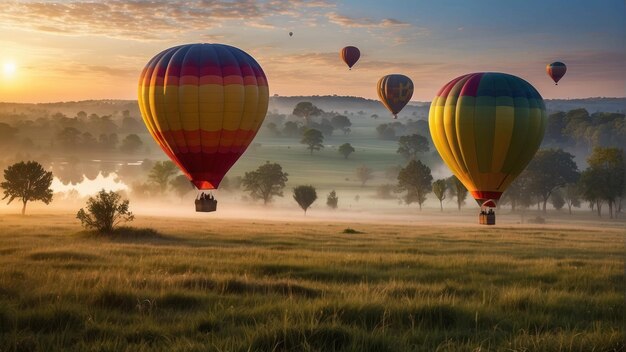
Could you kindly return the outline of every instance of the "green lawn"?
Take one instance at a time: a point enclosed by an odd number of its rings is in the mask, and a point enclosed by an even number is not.
[[[437,351],[624,351],[624,229],[512,227],[382,225],[351,223],[210,220],[140,217],[133,226],[153,228],[129,230],[108,238],[82,232],[73,215],[3,215],[0,219],[0,351]]]

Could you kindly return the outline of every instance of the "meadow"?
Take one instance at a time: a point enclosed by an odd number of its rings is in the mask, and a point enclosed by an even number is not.
[[[472,224],[447,225],[314,221],[283,221],[185,218],[140,216],[131,226],[106,237],[82,231],[72,213],[22,216],[3,214],[0,218],[0,351],[548,351],[624,351],[624,227],[515,225],[510,224],[487,228]]]

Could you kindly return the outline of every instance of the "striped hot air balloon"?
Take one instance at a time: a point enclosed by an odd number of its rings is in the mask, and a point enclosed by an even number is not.
[[[392,75],[387,75],[380,78],[377,84],[377,91],[379,98],[383,104],[393,115],[396,120],[397,115],[411,99],[414,89],[413,83],[409,77],[399,74],[390,74]]]
[[[543,138],[547,122],[547,117],[543,99],[534,87],[524,80],[509,74],[488,72],[463,75],[451,81],[442,88],[432,102],[429,114],[429,126],[434,145],[444,161],[480,205],[494,206],[511,182],[523,171],[538,149]]]
[[[359,60],[360,56],[360,51],[357,47],[351,46],[345,46],[340,52],[340,56],[343,61],[347,64],[350,70],[357,61]]]
[[[216,189],[226,173],[244,152],[255,136],[267,112],[269,96],[267,79],[260,65],[247,53],[235,47],[221,44],[189,44],[174,47],[163,51],[150,60],[141,73],[138,90],[138,101],[143,119],[151,135],[172,161],[176,163],[193,184],[200,190]]]
[[[552,78],[555,83],[555,85],[558,85],[559,80],[564,76],[567,70],[567,68],[565,64],[561,62],[554,62],[552,63],[547,65],[546,67],[546,71],[548,75]]]

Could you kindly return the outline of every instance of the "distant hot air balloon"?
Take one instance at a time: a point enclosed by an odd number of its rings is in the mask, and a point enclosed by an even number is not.
[[[293,32],[289,32],[289,36],[292,37],[293,36]]]
[[[543,99],[534,87],[524,80],[512,75],[501,73],[473,73],[458,77],[444,86],[431,103],[429,115],[429,127],[433,142],[443,160],[481,206],[494,207],[504,191],[523,170],[534,156],[542,141],[547,122],[547,117]]]
[[[556,86],[557,84],[558,86],[558,81],[564,76],[567,70],[567,68],[565,64],[561,62],[554,62],[552,63],[547,65],[546,67],[546,71],[549,76],[554,80]]]
[[[267,79],[262,69],[252,56],[235,47],[219,44],[188,44],[174,47],[163,51],[149,61],[140,75],[138,90],[138,102],[143,119],[151,135],[168,156],[199,190],[209,190],[217,188],[226,173],[243,153],[254,138],[267,112],[269,93]]]
[[[384,105],[393,115],[395,120],[397,115],[411,99],[414,87],[411,79],[406,76],[399,74],[392,74],[382,77],[377,84],[377,90],[379,98]]]
[[[340,56],[344,62],[348,65],[349,69],[351,69],[354,64],[359,60],[360,56],[360,51],[357,47],[351,46],[345,46],[340,52]]]

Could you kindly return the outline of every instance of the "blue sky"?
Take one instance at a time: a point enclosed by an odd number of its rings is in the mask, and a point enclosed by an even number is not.
[[[52,101],[111,98],[134,99],[138,75],[147,61],[164,48],[187,42],[217,42],[237,46],[253,55],[267,72],[271,94],[288,95],[338,94],[376,98],[375,84],[380,76],[391,73],[402,73],[412,78],[416,88],[413,100],[429,101],[440,87],[458,75],[479,71],[500,71],[517,75],[529,81],[547,98],[576,98],[596,96],[625,96],[626,7],[624,0],[584,1],[509,1],[483,0],[401,1],[263,0],[154,2],[148,1],[73,1],[3,1],[0,6],[0,63],[9,68],[0,79],[0,94],[4,101]],[[351,72],[339,59],[338,51],[345,45],[355,45],[361,49],[362,57]],[[558,60],[568,64],[568,72],[556,88],[545,73],[545,64]]]

